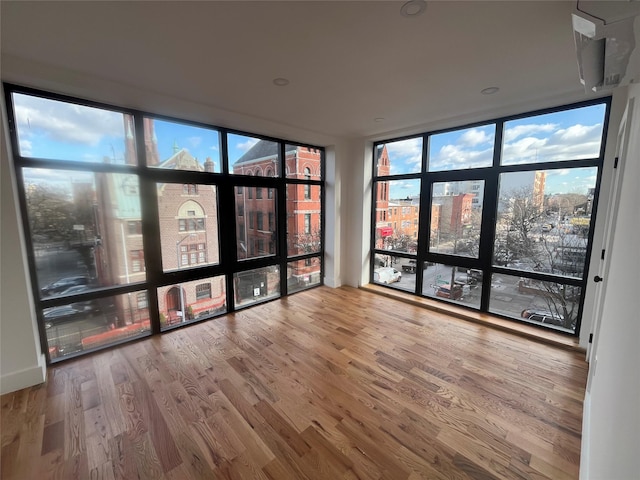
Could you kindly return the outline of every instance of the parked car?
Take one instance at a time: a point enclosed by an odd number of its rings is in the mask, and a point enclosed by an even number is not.
[[[441,285],[436,287],[435,295],[438,297],[456,300],[461,298],[463,294],[463,287],[455,283],[452,288],[452,286],[448,284],[446,285]]]
[[[62,278],[45,286],[41,288],[41,292],[43,297],[57,295],[74,286],[87,285],[90,283],[89,277],[85,275],[78,275],[76,276],[71,276]]]
[[[48,329],[56,325],[86,318],[87,312],[82,309],[78,309],[73,305],[65,305],[61,306],[48,308],[43,311],[43,316],[45,328]]]
[[[401,277],[401,273],[397,269],[390,267],[382,267],[384,268],[379,268],[374,271],[374,282],[379,283],[388,284],[400,281]]]
[[[97,300],[88,300],[84,301],[76,302],[72,304],[77,310],[90,311],[97,311],[101,308]],[[73,295],[78,294],[92,290],[92,288],[88,285],[76,285],[65,290],[58,295]]]
[[[521,313],[521,317],[531,321],[558,326],[564,326],[564,318],[562,315],[554,314],[550,312],[545,312],[528,309],[524,309]]]
[[[412,273],[416,273],[417,263],[415,259],[410,259],[407,263],[402,265],[402,270],[405,272]]]

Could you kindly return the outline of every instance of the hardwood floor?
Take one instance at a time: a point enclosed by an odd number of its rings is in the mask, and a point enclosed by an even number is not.
[[[578,479],[582,408],[587,368],[580,353],[562,350],[349,287],[334,289],[323,287],[173,332],[49,368],[47,383],[1,397],[2,479],[331,479]]]

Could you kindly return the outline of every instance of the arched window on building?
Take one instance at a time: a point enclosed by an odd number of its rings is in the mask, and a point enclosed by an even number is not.
[[[273,199],[273,189],[271,188],[267,188],[267,198],[269,199]],[[267,177],[273,177],[273,173],[271,169],[267,169],[266,174]]]
[[[311,198],[311,185],[305,183],[304,188],[304,198],[308,200],[309,199]],[[310,167],[305,167],[304,172],[305,180],[310,180],[311,176],[311,172],[309,168]]]
[[[262,199],[262,188],[260,187],[256,187],[256,199]],[[260,170],[259,170],[257,171],[255,176],[262,176]]]
[[[179,232],[188,232],[205,231],[205,213],[201,205],[194,201],[190,200],[181,205],[178,211],[178,228]]]

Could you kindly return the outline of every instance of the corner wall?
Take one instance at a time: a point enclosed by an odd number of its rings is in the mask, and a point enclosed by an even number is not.
[[[0,273],[0,395],[43,382],[46,377],[46,365],[45,358],[40,349],[39,336],[35,318],[30,283],[27,273],[26,257],[17,206],[17,194],[14,181],[15,173],[10,160],[10,151],[4,102],[2,102],[2,146],[0,150],[0,184],[1,218],[0,251],[1,268]]]
[[[621,180],[619,210],[615,221],[608,276],[599,331],[594,339],[592,360],[589,373],[592,377],[585,398],[583,421],[583,435],[580,478],[584,480],[627,480],[638,478],[640,470],[640,457],[637,452],[640,441],[640,351],[638,344],[640,337],[640,298],[638,294],[638,273],[640,269],[640,251],[638,246],[640,237],[640,190],[638,186],[640,179],[640,85],[633,85],[629,90],[629,98],[635,98],[624,171]]]

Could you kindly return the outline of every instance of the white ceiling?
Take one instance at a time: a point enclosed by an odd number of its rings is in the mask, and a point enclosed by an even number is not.
[[[1,46],[3,54],[59,67],[234,112],[330,136],[373,136],[418,129],[424,126],[462,123],[471,118],[478,119],[587,98],[579,81],[570,14],[576,2],[546,1],[472,2],[429,2],[425,14],[413,19],[399,15],[403,1],[171,2],[1,2]],[[276,87],[271,81],[278,76],[291,80],[287,87]],[[481,95],[481,89],[493,86],[501,87],[496,95]]]

